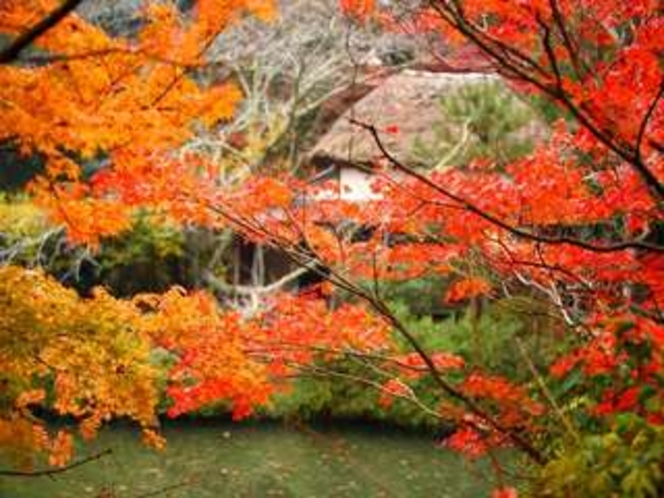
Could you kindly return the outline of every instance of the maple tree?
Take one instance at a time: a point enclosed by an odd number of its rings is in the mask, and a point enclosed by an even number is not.
[[[360,21],[374,20],[389,29],[424,30],[440,34],[450,43],[473,43],[518,92],[545,97],[561,109],[551,139],[528,156],[503,165],[496,161],[478,161],[463,171],[453,168],[427,175],[410,168],[383,145],[380,131],[369,123],[356,122],[381,148],[386,165],[411,179],[407,185],[385,182],[386,201],[372,218],[386,221],[388,233],[405,233],[415,240],[440,239],[439,247],[456,247],[453,272],[462,277],[451,288],[446,298],[456,300],[489,293],[493,298],[527,290],[549,301],[561,324],[579,345],[551,365],[551,374],[568,388],[556,403],[546,385],[540,385],[538,398],[549,401],[548,416],[538,409],[528,414],[531,436],[543,429],[550,439],[556,432],[550,420],[558,420],[567,436],[578,437],[585,415],[594,421],[594,432],[616,430],[628,414],[655,426],[662,424],[662,386],[661,241],[663,164],[664,74],[662,66],[662,10],[658,2],[566,1],[520,2],[458,1],[426,1],[408,10],[405,22],[400,6],[381,8],[375,2],[345,1],[341,5]],[[500,427],[460,429],[448,443],[471,453],[505,442],[522,446],[509,435],[509,421]],[[496,384],[484,375],[468,392],[467,379],[459,388],[474,397],[510,400],[514,386]],[[661,489],[661,484],[650,483],[637,492],[654,497]],[[617,489],[634,494],[637,488],[626,476]],[[573,403],[583,400],[583,407],[575,406],[571,415],[557,403]],[[380,247],[379,256],[392,252],[391,248]],[[458,258],[466,258],[472,265],[459,265]],[[565,494],[578,488],[560,486]],[[600,494],[610,488],[595,488]],[[543,379],[534,371],[536,382]]]
[[[120,302],[101,292],[85,301],[44,277],[7,267],[5,295],[31,295],[24,311],[8,317],[26,351],[17,357],[10,337],[3,337],[1,365],[11,365],[11,409],[2,413],[0,439],[19,447],[50,449],[54,463],[63,463],[72,441],[66,432],[50,438],[32,424],[27,407],[46,395],[25,379],[56,375],[56,409],[80,417],[83,433],[93,433],[101,421],[121,414],[135,418],[156,445],[155,374],[148,350],[157,345],[174,353],[178,361],[168,376],[173,416],[218,400],[230,400],[235,417],[247,416],[256,405],[264,404],[292,372],[336,374],[322,369],[315,360],[356,354],[385,381],[363,380],[381,393],[381,404],[401,397],[457,427],[445,444],[475,457],[502,446],[516,447],[552,476],[562,467],[556,448],[578,445],[583,431],[605,434],[624,426],[622,415],[630,414],[648,427],[633,429],[658,438],[664,406],[664,364],[662,206],[664,199],[664,126],[663,14],[657,1],[551,0],[533,2],[433,0],[386,7],[367,0],[343,0],[340,6],[358,21],[378,23],[383,29],[434,33],[452,46],[471,42],[518,93],[543,97],[558,108],[550,137],[530,154],[505,162],[482,157],[461,168],[439,168],[427,174],[413,169],[392,154],[382,141],[383,133],[399,134],[398,126],[381,131],[370,123],[354,122],[383,152],[376,160],[376,198],[362,205],[334,198],[335,186],[311,185],[297,178],[255,176],[238,185],[218,187],[220,165],[198,155],[176,152],[201,127],[210,129],[231,115],[242,94],[230,81],[203,88],[191,74],[206,64],[205,52],[216,36],[246,11],[269,19],[273,6],[261,1],[201,2],[188,18],[166,3],[145,10],[142,32],[133,39],[118,39],[73,14],[62,17],[33,38],[24,26],[38,26],[60,4],[44,0],[32,3],[4,2],[0,8],[0,31],[15,35],[20,47],[0,52],[0,101],[4,108],[0,140],[12,140],[23,154],[41,154],[47,170],[30,189],[56,222],[66,225],[70,241],[95,245],[104,237],[128,229],[133,209],[147,209],[181,223],[232,229],[254,242],[273,246],[328,280],[309,294],[272,296],[260,312],[248,317],[218,309],[210,295],[178,291]],[[551,331],[573,345],[544,366],[522,357],[533,379],[520,384],[452,353],[427,350],[384,298],[383,285],[429,275],[443,276],[452,283],[441,300],[457,303],[496,301],[516,295],[533,298],[552,319]],[[414,381],[427,376],[440,395],[434,406],[423,402]],[[95,357],[99,382],[80,386],[81,359]],[[88,180],[81,172],[81,162],[101,160],[106,166]],[[331,309],[326,301],[343,294],[354,296],[347,303]],[[127,391],[108,392],[108,380],[120,377]],[[395,347],[389,329],[403,337],[408,351]],[[502,485],[494,496],[514,496],[514,490]],[[32,41],[40,51],[21,54]],[[356,237],[358,227],[370,228],[366,237]]]
[[[472,41],[519,92],[546,97],[560,109],[551,138],[529,155],[505,165],[491,160],[476,161],[463,170],[452,168],[427,174],[415,171],[391,153],[380,137],[399,130],[379,130],[370,123],[355,122],[381,148],[384,168],[375,186],[381,198],[361,206],[339,201],[294,181],[279,189],[272,181],[250,189],[254,203],[262,192],[270,192],[261,209],[239,209],[238,227],[256,240],[275,243],[302,264],[319,263],[329,281],[367,302],[410,342],[441,390],[457,403],[444,403],[439,410],[461,426],[447,444],[474,455],[504,444],[518,447],[540,465],[555,457],[539,441],[578,436],[586,417],[593,421],[595,431],[610,431],[621,425],[621,414],[629,414],[655,426],[662,423],[661,209],[662,197],[662,132],[664,81],[661,56],[662,13],[654,2],[636,2],[628,6],[614,2],[433,2],[411,14],[408,29],[429,30],[451,39]],[[558,316],[557,330],[569,335],[576,346],[550,365],[552,385],[567,386],[557,401],[543,380],[547,373],[533,367],[534,383],[524,387],[471,369],[463,381],[444,379],[428,351],[423,350],[381,297],[381,281],[438,273],[457,278],[446,297],[450,301],[526,293],[548,303],[548,312]],[[342,2],[344,8],[364,22],[372,16],[389,29],[401,29],[403,19],[369,2]],[[385,385],[389,394],[411,396],[411,388],[397,376]],[[354,239],[352,230],[340,229],[342,222],[373,228],[369,240]],[[295,209],[286,192],[308,192],[312,201]],[[233,206],[218,204],[219,208],[233,214]],[[385,243],[398,234],[399,243]],[[581,399],[583,406],[567,413]],[[394,170],[402,175],[394,182]]]

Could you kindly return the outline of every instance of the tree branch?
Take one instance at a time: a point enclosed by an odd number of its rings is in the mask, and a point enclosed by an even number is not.
[[[547,73],[538,66],[533,69],[529,69],[527,64],[520,64],[515,61],[515,56],[520,55],[519,59],[527,61],[528,57],[518,50],[488,35],[479,27],[467,19],[455,0],[429,0],[429,4],[438,14],[443,21],[447,23],[470,41],[479,47],[486,55],[497,63],[500,71],[530,84],[559,103],[571,113],[598,141],[625,161],[638,173],[654,200],[661,204],[664,200],[664,184],[642,160],[634,144],[626,143],[618,137],[607,127],[603,126],[586,113],[560,85],[550,83]],[[537,78],[534,73],[545,74]]]
[[[63,467],[33,471],[22,471],[0,470],[0,476],[13,477],[36,477],[51,476],[68,471],[86,464],[100,459],[104,457],[112,454],[112,450],[110,448],[95,454],[88,457],[72,463]]]
[[[557,0],[549,0],[549,4],[554,21],[562,37],[563,42],[577,77],[580,79],[582,76],[581,67],[582,69],[582,63],[580,59],[571,36],[565,25],[564,17],[558,5]],[[587,68],[584,68],[586,73],[588,72]]]
[[[283,287],[306,273],[309,269],[305,267],[300,267],[276,281],[264,286],[254,286],[232,285],[225,282],[216,277],[212,272],[208,271],[204,272],[203,278],[207,283],[224,292],[247,295],[255,295],[268,294],[279,291]]]
[[[199,479],[197,478],[190,478],[161,488],[136,495],[132,498],[151,498],[163,494],[170,494],[171,491],[196,484],[198,483]]]
[[[636,148],[636,154],[640,161],[643,161],[642,154],[642,148],[643,142],[648,126],[650,120],[656,109],[659,102],[664,96],[664,76],[660,83],[658,92],[653,99],[648,108],[641,123],[637,137]]]
[[[81,4],[84,0],[65,0],[61,5],[43,18],[33,26],[25,31],[12,41],[8,47],[0,51],[0,64],[7,64],[18,58],[22,51],[30,45],[41,36],[56,25]]]
[[[377,146],[385,158],[398,170],[419,181],[448,198],[456,202],[462,207],[493,225],[502,229],[517,237],[537,242],[555,245],[567,244],[598,253],[606,253],[623,251],[629,249],[641,249],[656,252],[664,252],[664,247],[657,245],[635,240],[628,240],[615,243],[599,245],[571,237],[565,236],[556,237],[537,234],[509,224],[495,215],[480,208],[470,201],[454,193],[404,164],[391,154],[382,141],[375,126],[351,118],[351,123],[364,129],[371,134]]]
[[[272,238],[272,245],[282,250],[285,256],[295,263],[308,268],[335,286],[363,300],[370,306],[409,343],[412,348],[422,360],[433,380],[442,392],[465,405],[474,415],[485,421],[494,430],[502,434],[510,440],[534,462],[540,465],[545,464],[545,458],[529,441],[520,434],[509,427],[505,427],[490,414],[484,411],[479,404],[459,390],[452,384],[443,378],[435,363],[417,338],[394,314],[387,304],[378,297],[367,291],[333,268],[326,266],[323,260],[314,253],[305,253],[291,241],[279,238],[274,239],[274,235],[236,216],[217,205],[207,205],[207,207],[232,223],[249,230],[249,233],[268,235]],[[307,242],[306,234],[300,231],[301,239]],[[307,243],[307,247],[311,248],[311,244]],[[325,271],[321,270],[321,266],[325,267]]]

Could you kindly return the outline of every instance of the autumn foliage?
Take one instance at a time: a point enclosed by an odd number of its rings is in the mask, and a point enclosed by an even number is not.
[[[307,183],[300,178],[256,176],[230,189],[217,187],[218,164],[180,149],[193,136],[231,118],[242,94],[230,79],[204,86],[192,75],[208,63],[205,52],[217,34],[247,13],[268,21],[274,14],[271,2],[202,0],[185,16],[167,3],[143,10],[141,31],[132,39],[115,38],[73,14],[39,37],[34,48],[13,63],[0,66],[0,102],[3,108],[0,140],[13,142],[22,154],[43,156],[47,170],[29,187],[36,201],[67,229],[70,242],[92,245],[130,227],[132,211],[145,209],[183,224],[233,229],[247,240],[280,249],[295,262],[319,272],[329,282],[312,293],[273,295],[253,316],[222,310],[211,295],[174,289],[163,295],[138,296],[126,302],[100,291],[84,300],[39,272],[2,268],[0,362],[11,408],[0,413],[0,444],[50,451],[52,464],[63,464],[71,448],[70,434],[48,435],[28,409],[45,401],[44,379],[54,383],[48,404],[59,413],[77,417],[83,435],[92,436],[102,422],[122,415],[135,419],[156,445],[157,374],[149,356],[160,347],[178,359],[168,375],[169,414],[175,416],[223,400],[238,419],[286,388],[286,379],[332,356],[360,354],[383,374],[380,402],[387,407],[397,397],[421,404],[414,381],[427,376],[439,394],[436,405],[423,407],[458,428],[445,444],[474,457],[503,445],[519,449],[536,464],[545,465],[556,456],[552,442],[575,437],[589,424],[597,431],[612,431],[621,413],[634,414],[655,427],[664,424],[663,226],[664,182],[664,24],[660,3],[646,0],[432,1],[405,14],[375,2],[344,0],[340,5],[355,21],[376,23],[381,29],[430,32],[451,48],[470,43],[508,80],[512,89],[553,109],[550,137],[527,155],[505,165],[489,158],[461,167],[424,172],[412,169],[382,145],[382,131],[367,123],[355,123],[365,140],[375,141],[384,154],[376,158],[376,198],[361,205],[339,199],[333,188]],[[382,286],[434,275],[450,282],[440,301],[456,307],[527,295],[552,319],[551,333],[565,339],[565,349],[542,369],[523,359],[531,380],[520,384],[450,352],[425,350],[382,297]],[[47,14],[57,2],[9,2],[0,5],[0,31],[15,36]],[[81,172],[86,161],[104,164],[91,178]],[[396,348],[393,336],[401,337],[410,351]],[[504,486],[494,496],[516,496]]]
[[[60,431],[51,439],[46,428],[31,412],[32,408],[48,401],[57,413],[73,416],[78,420],[81,435],[87,439],[94,437],[102,423],[116,417],[129,417],[139,423],[147,434],[151,434],[157,424],[155,409],[158,398],[155,369],[150,363],[151,341],[146,329],[142,326],[140,313],[133,304],[116,300],[100,289],[92,299],[84,299],[39,271],[9,266],[2,268],[2,286],[0,291],[4,305],[0,356],[3,367],[3,401],[11,404],[0,420],[1,440],[21,456],[20,461],[29,464],[36,450],[47,450],[51,464],[65,464],[72,451],[71,434],[67,431]]]

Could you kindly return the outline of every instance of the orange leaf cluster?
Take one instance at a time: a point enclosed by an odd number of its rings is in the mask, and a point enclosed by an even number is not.
[[[81,177],[81,165],[86,162],[102,162],[105,172],[117,168],[126,175],[144,169],[146,160],[155,167],[164,162],[172,151],[192,137],[195,129],[211,129],[219,122],[231,118],[242,93],[231,82],[219,82],[203,88],[188,71],[206,64],[206,51],[217,35],[244,14],[253,14],[267,20],[274,15],[271,1],[236,0],[229,2],[199,1],[193,18],[185,19],[172,5],[152,3],[143,14],[144,27],[135,39],[113,37],[75,14],[70,15],[36,40],[44,63],[3,65],[0,69],[0,102],[3,108],[0,141],[13,141],[23,154],[42,156],[46,165],[46,176],[33,186],[33,191],[58,222],[67,226],[75,242],[98,244],[98,239],[127,229],[127,218],[121,205],[107,206],[109,199],[94,202],[81,200],[82,195],[89,196]],[[0,32],[17,35],[59,5],[54,1],[4,2],[0,6]],[[155,185],[150,185],[154,195],[168,198],[169,190],[158,192]],[[94,223],[90,219],[93,210],[100,210]],[[196,171],[192,164],[189,176]]]

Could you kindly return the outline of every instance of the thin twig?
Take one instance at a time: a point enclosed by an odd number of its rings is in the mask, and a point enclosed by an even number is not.
[[[113,453],[111,448],[95,454],[62,467],[32,471],[24,471],[0,470],[0,476],[11,477],[26,477],[30,478],[34,477],[53,476],[53,475],[63,473],[86,464],[100,459]]]
[[[139,494],[134,496],[133,498],[149,498],[163,494],[178,489],[192,485],[197,483],[199,479],[187,479],[174,484],[173,484],[154,490]]]
[[[636,153],[640,160],[643,161],[642,154],[642,146],[643,142],[649,122],[659,102],[664,96],[664,77],[663,77],[657,93],[650,104],[641,123],[637,137],[636,148]]]

